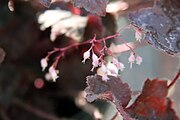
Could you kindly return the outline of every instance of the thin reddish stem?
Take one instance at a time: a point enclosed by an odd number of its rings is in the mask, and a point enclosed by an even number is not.
[[[132,42],[126,43],[126,46],[125,44],[115,45],[117,46],[113,45],[115,46],[110,46],[110,48],[109,48],[112,52],[114,54],[118,54],[122,52],[129,51],[130,49],[131,48],[127,47],[127,45],[134,49],[142,47],[149,45],[148,43],[144,41],[140,42],[139,42],[135,41],[137,42]]]
[[[117,38],[115,37],[120,36],[119,32],[118,34],[117,32],[116,34],[109,36],[108,37],[97,40],[95,41],[99,43],[100,43],[107,40],[114,38]]]
[[[115,114],[111,119],[112,120],[116,120],[117,116],[118,118],[119,113],[117,111]]]
[[[65,53],[61,53],[60,55],[56,57],[54,64],[53,62],[53,67],[56,68],[60,59],[63,55]]]
[[[131,53],[132,51],[135,56],[135,53],[132,47],[128,45],[126,41],[122,39],[121,41],[131,50]]]
[[[105,41],[109,39],[114,38],[120,35],[118,34],[114,34],[116,35],[112,35],[102,39],[96,40],[96,38],[95,40],[96,36],[92,39],[88,40],[84,42],[79,43],[75,43],[62,48],[56,48],[53,50],[47,53],[49,54],[45,57],[49,58],[49,56],[50,56],[56,52],[59,52],[66,53],[64,52],[75,47],[87,44],[91,44],[95,42],[102,43],[100,42]]]
[[[168,89],[173,86],[178,79],[179,79],[180,75],[180,68],[179,70],[175,77],[172,81],[168,86]]]

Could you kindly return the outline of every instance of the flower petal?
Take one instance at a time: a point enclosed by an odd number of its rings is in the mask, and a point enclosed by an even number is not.
[[[48,65],[47,60],[48,59],[45,58],[41,59],[40,63],[41,63],[42,70],[43,72]]]
[[[86,59],[88,59],[90,56],[90,50],[92,49],[87,50],[86,53],[85,51],[83,55],[83,59],[82,63],[85,63]]]
[[[136,64],[140,65],[142,62],[142,57],[138,56],[136,58]]]
[[[131,52],[131,54],[129,58],[128,59],[128,60],[130,64],[130,68],[132,68],[132,65],[135,61],[135,57],[134,53]]]
[[[53,80],[54,83],[59,76],[57,75],[58,73],[57,69],[56,71],[55,69],[52,65],[49,69],[49,72]]]

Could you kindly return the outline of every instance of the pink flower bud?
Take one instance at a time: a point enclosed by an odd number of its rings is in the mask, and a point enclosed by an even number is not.
[[[40,63],[42,68],[42,70],[43,72],[48,65],[47,60],[48,59],[45,58],[41,59]]]
[[[82,63],[85,63],[86,59],[88,59],[90,56],[90,50],[92,49],[87,50],[86,53],[85,51],[83,55],[83,59]]]
[[[136,58],[136,64],[140,65],[142,62],[142,57],[138,56]]]
[[[128,60],[130,64],[130,68],[132,68],[132,64],[135,62],[135,56],[131,51],[131,54],[129,58],[128,59]]]
[[[137,41],[141,42],[141,41],[143,37],[142,31],[139,29],[135,29],[135,37]]]
[[[55,69],[52,65],[49,69],[49,74],[50,72],[51,77],[53,80],[54,83],[59,76],[57,75],[58,73],[57,69],[56,71]]]

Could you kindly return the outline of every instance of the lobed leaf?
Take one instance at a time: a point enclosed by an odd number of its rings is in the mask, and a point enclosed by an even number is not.
[[[125,110],[132,116],[130,117],[136,118],[139,120],[178,120],[178,118],[172,108],[172,103],[170,99],[168,98],[167,97],[168,90],[167,81],[166,81],[155,79],[151,81],[152,80],[147,79],[145,82],[142,92],[137,98],[133,104],[128,108]]]
[[[180,53],[180,11],[180,1],[178,0],[157,0],[157,1],[154,6],[149,8],[141,9],[140,10],[129,14],[129,18],[134,26],[135,26],[145,31],[145,40],[149,43],[154,47],[164,51],[172,55],[179,55]]]
[[[82,7],[86,9],[88,11],[94,14],[101,15],[99,16],[104,16],[106,12],[106,7],[109,0],[74,0],[72,1],[74,5],[74,6],[82,8]]]
[[[121,105],[125,107],[129,102],[131,98],[131,91],[127,83],[123,83],[119,77],[109,76],[108,75],[109,80],[107,82],[103,81],[101,76],[97,75],[93,75],[95,76],[88,76],[87,79],[87,83],[88,87],[85,90],[85,91],[87,94],[86,99],[91,102],[95,100],[96,99],[101,99],[110,100],[112,103],[115,99],[118,100]]]

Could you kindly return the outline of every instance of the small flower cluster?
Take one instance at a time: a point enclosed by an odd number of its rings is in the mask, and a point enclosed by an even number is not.
[[[49,74],[51,78],[53,81],[54,82],[56,82],[56,79],[60,76],[57,75],[59,71],[55,69],[56,68],[52,65],[49,69]],[[43,58],[42,60],[41,58],[40,64],[41,62],[42,71],[43,71],[47,68],[48,64],[48,59],[47,58]]]
[[[59,72],[60,71],[56,70],[56,67],[61,57],[63,57],[66,52],[67,51],[80,45],[89,44],[91,44],[91,46],[85,53],[84,51],[82,63],[85,63],[87,59],[92,59],[92,67],[91,71],[94,71],[95,68],[99,67],[102,73],[101,75],[103,80],[105,81],[109,80],[108,75],[117,75],[119,70],[121,71],[125,68],[124,64],[118,61],[117,58],[114,57],[113,53],[106,45],[106,40],[111,39],[109,38],[114,38],[118,36],[118,34],[110,36],[109,37],[98,40],[96,40],[96,36],[92,39],[81,43],[79,44],[73,44],[63,48],[54,48],[54,50],[50,51],[47,56],[40,61],[42,69],[43,72],[48,66],[48,60],[51,55],[58,52],[59,54],[56,58],[52,65],[50,66],[48,70],[48,74],[53,81],[55,82],[57,78],[59,78],[58,74]],[[134,52],[133,48],[131,48],[123,39],[122,41],[126,46],[130,48],[131,52],[130,56],[128,59],[128,60],[130,64],[130,68],[132,68],[132,64],[135,63],[139,65],[142,63],[142,58]],[[109,68],[105,65],[107,64],[104,59],[105,55],[106,53],[108,56],[112,56],[111,64],[111,68]],[[96,46],[96,43],[103,43],[102,45],[102,49],[98,48],[98,46]],[[49,80],[49,77],[48,78]]]
[[[111,75],[115,75],[118,73],[115,71],[123,71],[124,67],[125,68],[124,64],[118,61],[117,58],[113,57],[112,62],[111,60],[111,64],[115,66],[113,69],[108,69],[110,68],[106,67],[104,59],[105,52],[106,53],[111,56],[113,56],[112,54],[108,54],[108,51],[110,51],[107,47],[106,44],[105,40],[101,42],[105,43],[104,44],[103,48],[100,50],[97,49],[95,45],[95,42],[97,42],[95,38],[96,37],[94,37],[91,42],[92,46],[91,44],[90,50],[89,48],[86,52],[85,51],[83,55],[83,59],[82,63],[86,63],[84,62],[91,57],[92,59],[92,66],[93,66],[91,70],[92,72],[95,68],[100,67],[102,74],[101,73],[102,79],[102,80],[106,81],[110,79],[108,77],[109,73]],[[132,64],[135,63],[139,65],[142,63],[142,58],[138,55],[136,54],[132,48],[130,48],[131,52],[130,57],[129,56],[128,60],[130,64],[130,68],[132,68]],[[99,57],[95,54],[94,49],[94,47],[97,51],[99,55],[100,53]],[[127,45],[129,48],[130,46]],[[124,40],[123,42],[125,42]],[[126,45],[126,43],[124,44]],[[113,52],[109,52],[111,53]]]
[[[130,64],[130,68],[132,68],[132,64],[136,62],[136,64],[140,65],[142,62],[142,57],[141,57],[138,55],[136,55],[136,57],[134,52],[131,52],[130,54],[130,58],[129,56],[128,60]]]
[[[93,44],[90,49],[89,48],[86,52],[85,51],[83,55],[83,59],[82,63],[86,63],[85,62],[88,58],[89,60],[91,56],[92,60],[92,66],[93,66],[91,70],[92,72],[95,68],[100,67],[102,74],[101,73],[102,79],[102,80],[106,81],[109,80],[108,76],[109,74],[113,75],[111,74],[116,74],[115,70],[109,69],[110,68],[106,67],[104,59],[103,61],[104,53],[107,49],[105,45],[102,49],[102,50],[99,51],[100,55],[99,57],[96,55],[93,49],[93,45],[94,46]],[[117,60],[118,59],[113,57],[112,61],[111,62],[116,68],[117,70],[124,71],[122,70],[126,67],[122,64],[124,63],[122,63]],[[91,55],[92,52],[92,57]]]
[[[92,67],[91,71],[95,70],[93,69],[99,66],[99,60],[100,60],[96,54],[94,52],[92,48],[92,47],[84,53],[83,56],[84,59],[83,59],[82,63],[85,63],[86,60],[90,58],[91,54],[91,50],[92,52],[92,63],[93,67]]]
[[[95,43],[100,43],[104,42],[104,45],[105,43],[105,41],[109,39],[117,37],[120,34],[114,34],[116,35],[109,36],[105,38],[98,40],[96,40],[96,36],[93,37],[95,38],[76,44],[77,43],[69,45],[63,48],[54,48],[54,50],[50,51],[45,58],[41,59],[40,64],[41,62],[42,71],[44,71],[48,66],[48,60],[50,56],[56,53],[60,54],[56,57],[56,58],[52,65],[49,67],[48,74],[45,75],[49,76],[47,78],[48,80],[51,79],[55,82],[57,78],[59,78],[58,74],[59,72],[60,71],[56,70],[56,67],[61,57],[63,57],[66,53],[67,51],[73,48],[77,48],[77,46],[88,44],[92,44],[91,48],[87,51],[85,52],[83,58],[84,56],[84,60],[81,62],[85,63],[86,59],[88,59],[89,58],[91,54],[90,52],[92,51],[92,61],[93,59],[92,64],[93,66],[91,70],[93,71],[95,68],[101,65],[99,61],[103,62],[103,57],[104,53],[103,52],[107,49],[106,45],[103,46],[106,46],[100,51],[99,52],[99,53],[103,53],[98,59],[98,57],[93,50],[94,49],[96,48],[97,49],[95,46]]]

